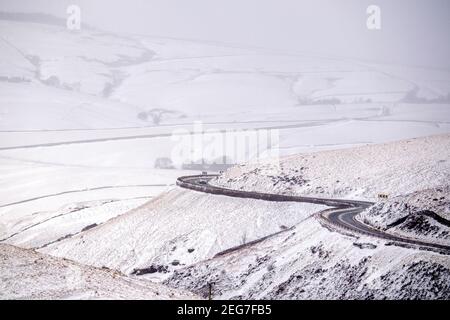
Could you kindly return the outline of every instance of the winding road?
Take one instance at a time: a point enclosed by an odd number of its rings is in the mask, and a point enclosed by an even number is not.
[[[384,232],[367,225],[357,220],[356,216],[361,212],[375,203],[371,202],[343,199],[334,199],[298,196],[255,192],[230,189],[212,185],[208,182],[219,175],[196,175],[192,176],[184,176],[178,178],[176,184],[180,187],[205,193],[235,197],[280,202],[300,202],[318,204],[333,207],[316,213],[316,217],[322,225],[339,231],[346,234],[370,236],[390,241],[392,244],[424,250],[433,251],[443,254],[450,254],[450,246],[405,237]],[[290,228],[264,237],[245,244],[230,248],[217,254],[218,256],[241,249],[262,241],[270,237],[292,229]]]

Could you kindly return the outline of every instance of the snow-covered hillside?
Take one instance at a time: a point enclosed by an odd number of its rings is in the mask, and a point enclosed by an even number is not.
[[[246,190],[327,197],[375,200],[380,193],[393,197],[431,188],[437,188],[448,185],[450,178],[450,134],[439,135],[374,145],[370,145],[340,150],[307,153],[269,160],[264,163],[252,163],[244,164],[231,168],[212,183],[222,186]]]
[[[417,298],[426,299],[449,298],[450,261],[446,255],[400,246],[389,241],[360,235],[342,234],[324,227],[312,214],[324,210],[323,206],[289,203],[277,203],[212,195],[176,188],[143,206],[84,233],[45,247],[40,251],[97,266],[104,265],[146,278],[163,281],[169,286],[185,288],[203,296],[207,294],[208,283],[214,283],[214,295],[218,298],[334,299],[345,298],[372,299]],[[294,193],[289,187],[306,184],[300,174],[305,162],[320,163],[314,167],[318,182],[311,176],[311,181],[333,187],[332,175],[338,175],[344,183],[361,180],[358,186],[367,191],[358,193],[361,199],[374,198],[373,191],[381,179],[389,177],[391,188],[386,190],[400,194],[447,182],[450,171],[445,167],[435,166],[446,162],[438,161],[448,158],[450,134],[336,151],[326,151],[283,158],[278,177],[272,169],[270,177],[264,175],[266,168],[255,169],[253,165],[238,166],[228,171],[214,183],[225,181],[228,188],[284,193]],[[284,230],[284,231],[255,244],[224,255],[215,256],[219,251]],[[447,244],[441,233],[419,235],[410,233],[406,236]],[[404,217],[405,213],[393,211],[388,214],[382,213],[380,221],[385,224]],[[426,202],[417,201],[417,210],[430,210]],[[414,160],[409,162],[402,161],[406,154],[414,154]],[[340,194],[323,192],[322,196],[336,196]],[[359,178],[361,172],[365,172],[365,179]],[[350,190],[345,196],[350,197],[354,192]],[[373,211],[383,205],[380,201]],[[444,224],[439,230],[446,232]],[[279,187],[274,178],[279,177]]]
[[[310,219],[313,213],[319,211],[324,206],[295,203],[269,203],[257,200],[244,200],[221,196],[215,196],[175,188],[140,207],[108,222],[71,238],[59,241],[39,250],[43,252],[72,259],[88,265],[100,266],[104,265],[130,274],[137,269],[147,269],[152,267],[165,271],[149,276],[155,278],[166,277],[174,270],[212,258],[219,252],[289,228],[306,219]],[[21,237],[11,238],[11,244]]]
[[[206,297],[208,292],[208,283],[213,283],[213,296],[218,299],[450,299],[450,260],[448,256],[394,246],[384,241],[363,237],[344,236],[339,233],[330,231],[322,226],[312,218],[299,224],[291,231],[266,240],[251,247],[210,260],[179,270],[163,283],[178,288],[184,288]]]
[[[406,237],[424,239],[444,244],[450,244],[450,185],[444,185],[446,186],[417,191],[403,196],[398,196],[383,202],[378,203],[374,206],[358,215],[360,220],[381,230],[394,234],[400,234]]]
[[[400,246],[391,242],[366,236],[348,234],[344,235],[324,227],[316,219],[308,219],[297,224],[294,229],[265,240],[250,247],[176,271],[165,283],[174,287],[183,287],[204,296],[208,293],[206,283],[213,283],[216,298],[253,299],[448,299],[450,295],[450,260],[448,256]],[[318,194],[325,197],[353,197],[357,195],[362,199],[374,199],[377,189],[398,196],[380,201],[361,215],[360,219],[385,231],[415,239],[449,245],[448,197],[450,134],[336,151],[327,151],[282,158],[280,167],[245,165],[230,169],[214,183],[230,188],[293,194]]]
[[[0,274],[1,278],[0,287],[0,299],[197,299],[196,296],[186,291],[172,289],[143,280],[137,280],[126,276],[116,271],[105,268],[97,268],[86,266],[67,260],[59,259],[38,253],[32,250],[23,249],[8,245],[0,244]]]
[[[418,238],[450,245],[449,230],[450,221],[449,216],[450,207],[448,202],[450,173],[450,134],[440,135],[334,151],[315,152],[286,157],[276,161],[268,161],[264,164],[246,164],[231,168],[211,183],[225,187],[253,191],[315,196],[329,198],[344,198],[377,201],[376,205],[368,209],[360,215],[360,220],[379,229],[413,238]],[[378,195],[386,195],[389,199],[379,199]]]
[[[149,286],[143,279],[165,280],[170,284],[201,291],[206,279],[225,276],[224,268],[230,276],[218,294],[223,297],[298,297],[286,291],[311,284],[310,294],[298,292],[299,297],[351,297],[349,289],[361,297],[403,297],[448,297],[448,258],[435,254],[388,246],[381,240],[349,238],[326,230],[312,217],[323,206],[235,199],[187,191],[173,186],[177,177],[198,172],[169,166],[165,169],[156,164],[170,158],[177,142],[172,139],[175,132],[198,139],[193,123],[200,120],[205,130],[274,130],[279,136],[280,163],[267,159],[262,163],[240,165],[232,168],[214,183],[236,189],[374,200],[379,192],[389,193],[389,201],[378,205],[380,212],[366,212],[364,218],[380,229],[406,214],[394,201],[411,203],[409,197],[425,190],[448,190],[450,149],[450,71],[420,67],[396,66],[355,60],[233,46],[217,43],[126,34],[118,35],[91,28],[70,32],[60,20],[38,15],[0,15],[0,238],[3,261],[0,277],[7,280],[5,298],[33,297],[149,297],[140,288]],[[82,283],[75,293],[51,278],[51,271],[59,275],[66,271],[86,274],[105,287]],[[105,266],[140,276],[119,280],[129,283],[123,296],[114,290],[110,272],[73,264],[61,258],[66,257],[91,266]],[[359,281],[344,285],[312,276],[305,282],[295,280],[300,272],[320,274],[319,265],[329,265],[323,278],[346,279],[343,274],[362,274]],[[217,252],[278,232],[283,232],[255,246],[224,257],[214,258]],[[387,277],[400,287],[411,279],[410,291],[399,293],[396,286],[385,290]],[[412,223],[407,218],[403,224],[392,227],[391,231],[415,235],[406,229]],[[32,248],[60,257],[56,259],[8,245]],[[440,237],[446,241],[446,228],[425,235],[426,239]],[[26,289],[16,274],[29,274],[32,287]],[[435,226],[435,216],[424,215],[425,222]],[[446,203],[436,212],[446,218]],[[196,276],[184,280],[175,271]],[[291,277],[296,278],[282,285],[286,290],[275,287]],[[28,265],[38,260],[36,273]],[[419,210],[437,210],[418,205]],[[408,141],[383,144],[400,139]]]

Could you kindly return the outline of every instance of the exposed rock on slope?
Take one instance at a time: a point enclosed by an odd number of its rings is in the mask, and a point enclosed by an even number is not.
[[[387,245],[385,241],[364,237],[357,239],[329,231],[321,226],[314,220],[308,220],[298,225],[292,232],[270,239],[246,249],[196,264],[187,268],[176,271],[165,283],[173,287],[184,288],[206,297],[207,293],[208,283],[213,283],[213,294],[214,298],[233,299],[450,299],[450,259],[446,256],[429,252]]]
[[[450,186],[445,186],[411,193],[404,196],[398,196],[376,204],[359,215],[359,219],[363,222],[381,230],[391,233],[400,234],[409,237],[426,239],[428,240],[450,245]]]

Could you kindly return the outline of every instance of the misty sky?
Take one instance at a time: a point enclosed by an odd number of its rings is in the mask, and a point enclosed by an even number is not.
[[[355,58],[400,64],[443,67],[450,70],[450,43],[449,38],[450,22],[450,1],[445,0],[250,0],[54,0],[0,0],[0,11],[39,12],[49,13],[62,17],[66,17],[66,9],[69,4],[78,4],[82,12],[82,21],[109,31],[133,33],[194,39],[199,39],[263,47],[289,52],[312,53],[333,56]],[[366,9],[371,3],[381,7],[381,30],[373,31],[366,28]]]

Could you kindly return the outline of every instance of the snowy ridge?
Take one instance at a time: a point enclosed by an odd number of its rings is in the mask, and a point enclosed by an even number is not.
[[[105,268],[97,268],[86,266],[64,259],[59,259],[30,250],[18,248],[10,245],[0,244],[0,272],[2,279],[0,286],[0,299],[198,299],[195,295],[184,291],[172,289],[143,280],[139,280],[127,277],[119,272]]]
[[[385,193],[392,197],[405,194],[419,190],[423,190],[446,185],[450,179],[450,164],[448,160],[450,156],[450,134],[439,135],[375,145],[369,145],[349,149],[307,153],[285,157],[278,160],[269,160],[262,163],[248,163],[231,168],[212,183],[221,186],[245,190],[289,194],[358,199],[365,200],[376,200],[378,193]]]
[[[403,235],[411,238],[428,239],[440,243],[450,245],[450,206],[448,198],[450,191],[450,186],[447,186],[424,190],[417,191],[407,195],[395,197],[384,202],[380,203],[360,214],[358,219],[379,229],[390,233]]]

